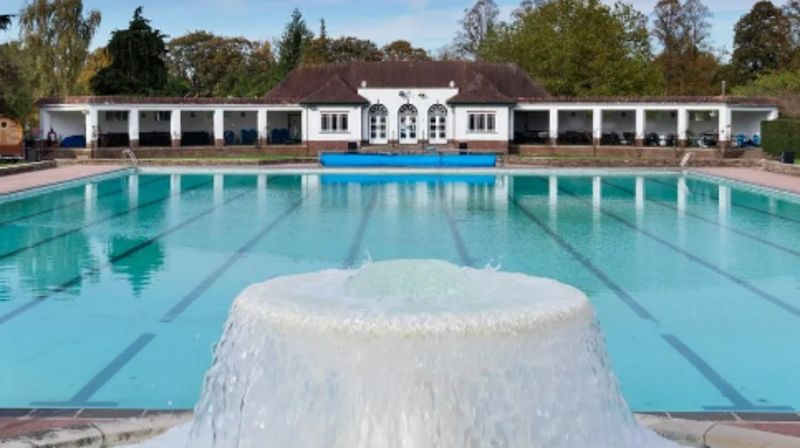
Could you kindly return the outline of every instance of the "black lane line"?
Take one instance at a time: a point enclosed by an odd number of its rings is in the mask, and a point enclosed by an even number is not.
[[[599,209],[603,214],[620,223],[632,230],[641,234],[684,256],[688,259],[724,277],[768,302],[788,312],[796,317],[800,317],[800,309],[780,299],[757,287],[746,280],[742,279],[691,253],[643,229],[621,217],[607,210],[601,206]],[[591,204],[569,190],[558,187],[560,191],[586,204]]]
[[[99,405],[106,406],[116,406],[118,403],[111,402],[93,403],[89,401],[91,397],[113,378],[126,365],[148,345],[157,336],[154,334],[142,334],[119,354],[108,364],[102,369],[67,402],[35,402],[30,404],[33,406],[78,406],[86,405],[95,406]]]
[[[516,198],[512,198],[512,203],[538,227],[585,268],[589,271],[617,296],[620,300],[632,310],[638,317],[656,322],[658,321],[645,307],[640,304],[628,293],[620,286],[616,283],[587,257],[581,253],[572,245],[562,238],[526,207],[520,203]]]
[[[0,227],[39,216],[76,205],[85,203],[84,199],[69,202],[49,209],[43,210],[9,220],[0,222]],[[98,199],[104,197],[116,195],[125,192],[124,188],[121,188],[106,192],[97,196]],[[159,175],[157,178],[144,182],[139,185],[141,187],[154,183],[169,180]]]
[[[800,258],[800,252],[780,245],[744,231],[739,230],[721,223],[704,217],[688,211],[681,211],[686,215],[711,225],[719,227],[736,234],[789,254]],[[678,211],[678,208],[669,203],[659,200],[646,198],[646,200],[659,206],[673,210]],[[603,179],[602,183],[623,192],[635,195],[635,192],[626,188],[613,184]]]
[[[168,323],[173,321],[177,318],[240,259],[255,245],[265,237],[292,213],[299,208],[303,201],[302,197],[294,203],[280,215],[267,224],[263,229],[237,249],[235,253],[230,257],[168,311],[161,317],[160,322],[164,323]]]
[[[692,350],[682,341],[674,335],[668,334],[662,334],[662,338],[680,354],[699,372],[724,396],[732,403],[732,406],[703,406],[707,410],[723,410],[734,411],[738,410],[781,411],[793,410],[791,406],[771,405],[760,405],[754,404],[736,390],[736,388],[726,380],[716,371],[698,354]]]
[[[731,204],[732,206],[744,209],[761,214],[772,217],[789,222],[800,224],[800,219],[797,219],[776,214],[750,206],[736,203],[731,200]],[[676,188],[676,186],[670,184],[660,180],[652,178],[647,179],[654,182],[665,186],[671,188]],[[715,199],[719,200],[718,196],[711,196]],[[702,182],[711,183],[705,180],[700,179]]]
[[[352,268],[360,250],[371,215],[377,203],[378,191],[376,188],[372,193],[369,199],[366,207],[362,214],[361,218],[347,255],[343,263],[343,268],[346,269]]]
[[[465,266],[473,267],[475,263],[474,258],[470,254],[462,235],[459,229],[458,224],[449,208],[445,206],[445,211],[448,223],[461,263]]]
[[[166,230],[147,240],[143,241],[128,249],[120,253],[113,256],[101,266],[95,267],[75,276],[52,289],[42,294],[22,305],[0,316],[0,325],[4,324],[16,317],[43,303],[52,296],[80,283],[84,278],[96,274],[118,262],[142,250],[160,240],[186,227],[211,213],[216,209],[236,200],[251,193],[248,191],[233,196],[219,204],[211,207],[183,222]]]
[[[64,237],[74,234],[92,226],[113,220],[131,213],[137,210],[149,207],[169,200],[173,195],[171,194],[163,198],[152,200],[120,212],[115,213],[100,219],[63,232],[46,238],[30,245],[22,247],[0,255],[0,261],[6,259]],[[179,195],[185,192],[200,188],[213,182],[209,180],[180,191]]]

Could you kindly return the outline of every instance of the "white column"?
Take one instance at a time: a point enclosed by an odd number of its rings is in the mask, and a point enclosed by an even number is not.
[[[688,121],[688,112],[685,108],[677,109],[677,132],[679,141],[685,141],[687,137]]]
[[[640,177],[636,177],[635,195],[636,207],[637,212],[641,212],[644,208],[645,200],[645,188],[644,177],[638,176]]]
[[[635,111],[635,139],[637,145],[642,145],[645,137],[646,121],[646,113],[644,108],[637,108]]]
[[[181,176],[177,174],[172,174],[170,178],[170,191],[172,195],[179,195],[181,191]]]
[[[267,109],[259,109],[257,112],[257,125],[258,133],[259,145],[266,145],[268,138],[268,132]]]
[[[731,109],[727,106],[721,106],[718,111],[718,116],[719,122],[718,126],[719,130],[719,142],[727,142],[730,140],[731,128]],[[723,147],[726,145],[722,144],[721,147]]]
[[[97,197],[97,193],[96,184],[92,183],[87,183],[84,188],[84,193],[85,215],[88,220],[93,217],[96,208],[95,206]]]
[[[174,109],[171,111],[170,130],[171,138],[173,147],[179,147],[182,133],[182,114],[180,109]]]
[[[138,109],[130,109],[128,112],[128,123],[129,145],[132,149],[138,147],[139,142],[140,128],[140,114]]]
[[[50,112],[40,108],[40,138],[45,142],[48,134],[52,126],[51,116]]]
[[[558,176],[549,176],[549,205],[552,207],[556,207],[558,202]]]
[[[549,137],[551,141],[550,144],[556,144],[558,137],[558,129],[559,125],[558,114],[558,109],[552,106],[549,111]]]
[[[92,149],[97,147],[98,127],[98,112],[94,107],[90,107],[86,112],[85,119],[85,130],[86,144],[87,148]]]
[[[602,109],[598,108],[594,108],[592,112],[592,123],[593,144],[598,145],[602,136]]]
[[[731,191],[729,186],[720,185],[718,189],[718,197],[719,215],[719,219],[722,224],[726,224],[728,220],[728,215],[730,210],[731,196]]]
[[[133,174],[128,177],[128,192],[129,206],[134,207],[138,204],[139,190],[139,178],[138,174]]]
[[[213,177],[213,204],[218,205],[222,203],[224,199],[224,175],[220,174],[215,174]]]
[[[677,193],[677,208],[680,214],[683,214],[686,210],[688,190],[685,177],[678,178]]]
[[[224,140],[224,111],[221,109],[215,109],[213,113],[213,126],[214,140],[215,146],[219,147],[223,147],[225,145]]]
[[[593,206],[598,209],[601,207],[602,197],[602,178],[596,175],[593,179]]]

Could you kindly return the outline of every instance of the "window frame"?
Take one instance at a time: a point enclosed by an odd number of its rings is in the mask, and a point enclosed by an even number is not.
[[[349,112],[335,111],[322,111],[320,114],[320,133],[325,134],[346,134],[350,132],[349,127]]]
[[[467,133],[472,134],[497,134],[497,112],[493,111],[467,111]]]

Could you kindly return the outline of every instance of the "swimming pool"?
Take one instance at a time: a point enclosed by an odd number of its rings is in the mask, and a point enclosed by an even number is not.
[[[354,266],[371,259],[434,258],[555,278],[585,290],[596,308],[616,374],[634,411],[706,411],[723,410],[781,412],[800,409],[800,355],[800,203],[791,197],[693,175],[635,172],[534,172],[524,175],[491,174],[417,175],[191,173],[176,174],[144,173],[121,176],[0,203],[0,408],[129,408],[176,409],[193,407],[232,299],[247,285],[278,275]]]

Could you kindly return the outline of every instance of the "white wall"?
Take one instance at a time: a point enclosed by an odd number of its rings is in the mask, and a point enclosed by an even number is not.
[[[582,132],[591,132],[593,128],[593,118],[590,110],[575,110],[569,111],[561,110],[558,116],[559,132],[573,131]]]
[[[182,132],[200,132],[205,131],[212,135],[213,139],[217,137],[213,135],[214,128],[213,123],[213,110],[200,110],[196,111],[182,111],[181,116],[181,128]],[[191,117],[192,113],[194,113],[195,117]]]
[[[636,117],[635,110],[616,111],[606,111],[608,110],[602,112],[602,126],[601,128],[603,133],[613,132],[618,133],[635,133],[636,129]],[[625,116],[621,116],[624,112]]]
[[[112,121],[108,121],[106,115],[106,111],[100,111],[98,114],[98,129],[99,133],[103,134],[112,133],[121,133],[128,134],[128,119],[118,120],[119,115],[114,119]],[[113,113],[115,111],[108,111]],[[122,111],[116,111],[119,112],[124,112]]]
[[[706,111],[690,111],[688,117],[688,125],[687,130],[696,134],[707,133],[717,133],[719,129],[719,120],[718,115],[711,117],[707,114],[712,110]],[[699,118],[702,121],[695,121]],[[714,111],[718,114],[720,112]]]
[[[144,133],[159,132],[168,133],[171,131],[169,119],[162,121],[156,121],[156,111],[142,110],[139,113],[140,133]],[[143,113],[145,116],[141,117]]]
[[[453,126],[453,110],[446,102],[458,93],[458,88],[440,88],[431,89],[403,88],[380,89],[367,87],[358,89],[358,93],[369,101],[370,105],[378,103],[383,104],[388,109],[387,126],[387,136],[390,141],[398,139],[399,125],[398,111],[401,106],[407,103],[414,105],[418,112],[417,120],[418,132],[418,140],[428,140],[428,111],[431,106],[438,103],[446,106],[448,110],[447,129],[447,139],[454,139]],[[364,106],[362,113],[362,130],[361,139],[367,141],[369,137],[368,106]],[[406,97],[399,96],[401,91],[406,92]]]
[[[678,135],[678,127],[677,110],[647,110],[645,116],[645,134],[654,133],[661,135]],[[675,117],[671,116],[673,112],[677,115]]]
[[[308,124],[309,140],[314,141],[361,141],[362,137],[362,110],[361,106],[329,106],[319,105],[308,110],[309,123]],[[348,116],[348,132],[322,132],[321,127],[321,117],[323,113],[346,113]]]
[[[761,135],[761,122],[769,120],[771,117],[771,112],[767,111],[738,111],[734,110],[732,113],[732,128],[731,138],[734,139],[737,134],[743,134],[750,138],[755,134]]]
[[[56,132],[59,142],[65,138],[70,136],[79,135],[85,136],[86,132],[86,115],[81,111],[54,111],[49,112],[50,122],[50,127]],[[46,135],[50,129],[42,129],[43,133]]]
[[[509,123],[510,109],[505,106],[462,106],[460,105],[455,107],[454,119],[455,127],[454,139],[458,141],[507,141],[509,137]],[[468,131],[468,114],[474,112],[495,112],[495,131],[487,133],[472,133]]]

